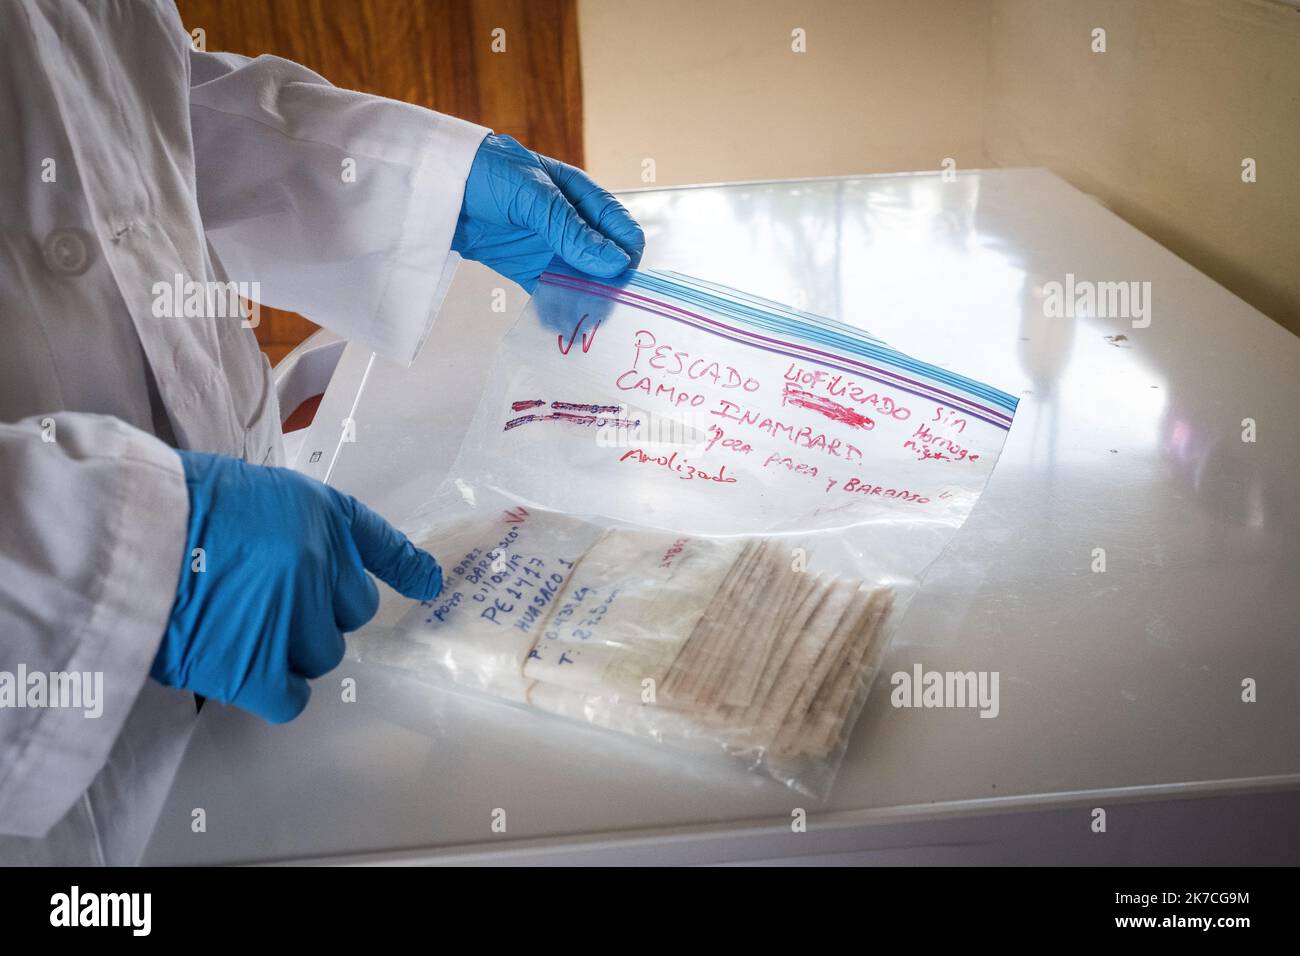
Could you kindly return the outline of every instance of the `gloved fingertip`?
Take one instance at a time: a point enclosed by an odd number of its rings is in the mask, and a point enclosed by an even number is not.
[[[272,724],[281,724],[289,722],[299,716],[307,706],[311,695],[311,689],[306,679],[295,674],[289,674],[283,693],[275,698],[261,702],[261,706],[253,708],[237,699],[232,702],[237,706],[245,707]]]
[[[639,254],[645,247],[645,234],[640,224],[619,206],[617,214],[606,216],[601,220],[600,229],[603,234],[614,241],[622,248],[631,255]]]
[[[441,593],[443,582],[442,570],[437,561],[425,551],[413,547],[396,580],[390,582],[398,592],[409,598],[424,601],[431,600]]]
[[[600,250],[600,258],[610,265],[618,265],[624,268],[630,262],[630,258],[628,254],[613,241],[607,241],[602,246]]]
[[[615,243],[607,240],[601,244],[595,252],[584,257],[585,261],[570,264],[591,274],[603,277],[613,277],[625,271],[631,264],[631,257]]]
[[[637,268],[643,256],[645,246],[645,239],[639,228],[609,234],[611,238],[629,258],[629,268]]]
[[[422,600],[431,600],[437,597],[441,592],[443,588],[443,574],[440,566],[434,559],[429,558],[433,565],[426,589],[426,596]]]

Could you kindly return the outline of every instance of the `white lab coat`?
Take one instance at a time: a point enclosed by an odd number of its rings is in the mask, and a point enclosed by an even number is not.
[[[260,464],[280,461],[279,412],[267,365],[240,319],[156,317],[157,283],[221,279],[259,284],[262,304],[293,310],[400,361],[414,358],[450,282],[457,257],[449,251],[469,166],[486,129],[418,107],[332,87],[314,72],[282,59],[195,52],[170,0],[22,0],[0,4],[0,173],[7,187],[0,217],[0,672],[103,672],[103,716],[88,719],[80,709],[0,707],[0,832],[29,839],[0,838],[0,858],[121,860],[120,844],[140,843],[151,823],[116,821],[126,807],[157,806],[167,787],[146,766],[177,760],[194,713],[193,698],[146,681],[182,569],[188,499],[175,446],[235,455]]]

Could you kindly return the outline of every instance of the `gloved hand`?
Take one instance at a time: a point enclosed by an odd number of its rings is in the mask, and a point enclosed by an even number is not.
[[[227,456],[181,451],[190,503],[186,553],[171,617],[150,674],[165,685],[186,689],[237,706],[278,724],[301,713],[311,693],[306,680],[323,675],[340,663],[345,650],[341,632],[354,631],[374,616],[380,599],[367,568],[407,597],[428,600],[440,593],[443,578],[437,562],[359,501],[289,469],[251,465]],[[203,549],[203,570],[193,570],[195,548]]]
[[[471,167],[452,248],[464,257],[479,261],[532,292],[551,258],[558,253],[570,266],[596,276],[610,278],[638,264],[646,242],[640,226],[614,197],[594,183],[582,170],[528,150],[511,137],[492,134],[483,139]]]

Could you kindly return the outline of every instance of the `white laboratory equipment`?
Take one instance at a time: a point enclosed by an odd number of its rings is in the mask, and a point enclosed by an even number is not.
[[[1019,396],[1017,417],[982,498],[945,553],[932,564],[895,635],[829,798],[820,805],[770,780],[712,761],[427,685],[397,670],[351,660],[319,681],[303,716],[277,727],[232,708],[206,705],[144,856],[144,863],[371,862],[727,863],[731,862],[1140,863],[1296,862],[1300,854],[1300,512],[1295,498],[1300,460],[1300,340],[1048,171],[1012,168],[958,174],[910,174],[643,190],[620,196],[647,229],[645,268],[675,269],[860,326],[900,349]],[[464,263],[419,359],[406,369],[321,332],[277,369],[286,413],[311,394],[325,392],[310,428],[288,435],[290,464],[363,499],[408,529],[456,456],[496,346],[524,304],[524,293],[477,265]],[[892,707],[888,675],[916,668],[998,673],[1000,712]],[[1061,289],[1124,282],[1133,295],[1123,315],[1108,315],[1104,297],[1057,314]],[[388,627],[406,607],[389,591],[373,628]],[[193,808],[205,809],[206,831],[191,828]]]

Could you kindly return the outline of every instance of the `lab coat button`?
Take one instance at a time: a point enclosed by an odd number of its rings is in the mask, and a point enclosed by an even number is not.
[[[89,235],[79,229],[56,229],[47,236],[43,244],[43,257],[48,268],[56,274],[73,276],[83,274],[89,266],[92,258],[92,246]]]

